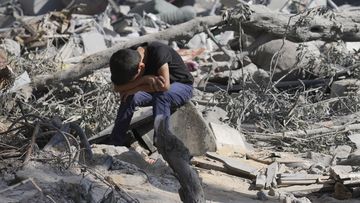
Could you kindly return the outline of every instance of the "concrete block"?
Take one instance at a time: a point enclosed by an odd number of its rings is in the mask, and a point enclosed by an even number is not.
[[[357,149],[360,149],[360,134],[351,134],[353,135],[348,135],[348,138],[355,144]]]
[[[83,42],[84,48],[85,53],[89,55],[94,53],[102,51],[106,49],[107,49],[107,47],[105,41],[104,36],[99,33],[95,31],[90,31],[92,32],[82,33],[81,36]]]
[[[360,50],[360,42],[346,42],[345,45],[346,43],[346,47],[350,53],[356,53],[354,52]]]
[[[336,158],[341,159],[347,159],[349,156],[352,149],[350,146],[346,145],[342,145],[338,146],[334,151],[333,154]]]
[[[202,155],[209,151],[215,151],[216,149],[215,137],[212,131],[202,116],[198,111],[196,107],[190,102],[180,108],[171,116],[170,121],[170,129],[185,145],[189,150],[192,155]]]
[[[318,163],[321,164],[326,167],[331,165],[332,160],[332,156],[324,154],[312,152],[310,152],[307,154],[307,158],[311,159],[314,163]]]
[[[244,137],[239,131],[224,124],[220,125],[215,123],[210,123],[210,126],[215,136],[216,148],[219,154],[230,154],[234,152],[245,154],[249,152],[251,150],[248,147]]]
[[[346,80],[341,80],[333,82],[333,83],[331,86],[331,93],[330,95],[332,98],[337,97],[345,96],[352,93],[359,94],[360,94],[360,81],[356,79],[344,79]]]

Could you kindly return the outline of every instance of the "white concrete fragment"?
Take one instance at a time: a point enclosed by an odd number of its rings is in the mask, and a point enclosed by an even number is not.
[[[84,49],[85,53],[89,55],[107,49],[107,47],[105,43],[104,36],[97,32],[93,31],[89,32],[80,34],[83,41]]]
[[[250,150],[247,145],[244,137],[239,131],[224,124],[220,125],[221,124],[211,123],[210,122],[210,126],[214,134],[215,138],[216,145],[217,151],[221,154],[225,153],[230,153],[235,152],[245,154],[252,150]]]

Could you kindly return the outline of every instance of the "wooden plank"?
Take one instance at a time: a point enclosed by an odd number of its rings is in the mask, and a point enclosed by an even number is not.
[[[324,183],[333,184],[335,181],[332,179],[330,179],[330,176],[326,176],[311,174],[302,174],[299,173],[295,174],[279,174],[279,181],[278,181],[280,185],[306,185],[318,183]]]
[[[334,184],[335,182],[336,181],[332,179],[328,179],[326,180],[281,180],[279,181],[279,185],[307,185],[319,183],[323,184],[327,183],[325,184]]]
[[[218,160],[224,163],[227,168],[233,171],[235,171],[241,174],[246,175],[253,177],[257,177],[256,176],[258,173],[259,168],[257,168],[251,165],[245,160],[234,158],[218,155],[217,153],[211,152],[207,152],[206,155],[211,158]]]
[[[222,162],[214,160],[209,160],[208,158],[198,157],[193,157],[191,161],[191,164],[197,167],[203,168],[204,169],[220,171],[226,173],[230,172],[229,171]]]
[[[317,183],[317,180],[279,180],[279,185],[288,185],[286,186],[291,185],[308,185]]]
[[[346,185],[360,185],[360,179],[355,179],[353,180],[347,180],[343,181],[343,184]]]
[[[313,174],[303,174],[298,173],[294,174],[280,174],[279,177],[281,180],[311,180],[324,179],[328,179],[331,177],[329,176],[325,176]]]
[[[292,194],[301,196],[310,194],[315,192],[332,191],[334,187],[334,185],[332,184],[310,184],[312,185],[300,186],[292,186],[280,188],[274,190],[280,193],[292,193]]]
[[[266,174],[266,179],[265,188],[269,188],[272,187],[272,183],[274,183],[274,179],[275,180],[278,169],[278,164],[279,163],[275,162],[273,163],[267,167]]]

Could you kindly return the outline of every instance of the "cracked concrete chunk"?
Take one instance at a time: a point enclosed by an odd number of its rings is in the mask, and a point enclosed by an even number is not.
[[[171,116],[170,121],[170,129],[185,145],[189,150],[192,155],[200,155],[204,154],[208,151],[215,151],[216,147],[215,140],[213,133],[202,116],[198,111],[196,107],[190,102],[180,108]]]
[[[210,123],[210,126],[213,131],[215,138],[216,145],[217,151],[221,153],[221,154],[226,153],[224,154],[235,152],[243,154],[245,154],[252,150],[250,148],[249,150],[249,145],[246,141],[244,135],[243,135],[237,130],[228,126],[229,125],[222,124]]]

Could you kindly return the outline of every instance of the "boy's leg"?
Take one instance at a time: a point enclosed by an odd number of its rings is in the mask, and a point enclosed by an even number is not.
[[[193,91],[193,89],[192,85],[188,84],[179,83],[175,82],[176,83],[172,83],[169,90],[165,92],[160,92],[154,93],[152,94],[153,98],[153,114],[154,118],[159,115],[168,116],[170,116],[171,107],[174,106],[178,107],[184,104],[191,99]],[[155,145],[156,147],[156,135],[154,135],[154,139]]]
[[[110,139],[111,144],[113,144],[117,146],[123,146],[127,144],[130,140],[130,138],[126,136],[126,133],[129,127],[135,108],[135,107],[140,106],[146,106],[151,105],[152,97],[152,95],[148,93],[144,92],[139,92],[134,95],[127,98],[125,102],[121,102],[117,115],[115,122],[114,127],[111,134],[111,141]]]

